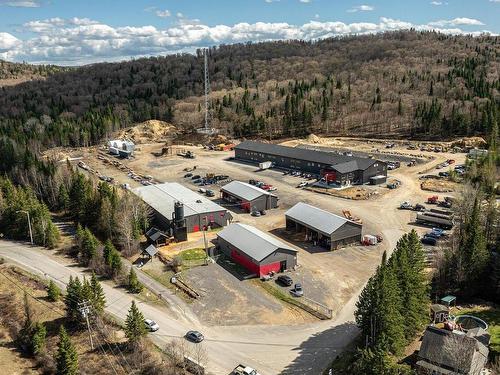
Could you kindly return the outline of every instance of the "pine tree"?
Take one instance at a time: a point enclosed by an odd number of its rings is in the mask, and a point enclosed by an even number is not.
[[[80,320],[80,314],[78,310],[78,305],[82,300],[82,285],[78,277],[74,278],[71,275],[66,288],[66,292],[65,301],[67,315],[70,320],[75,321]]]
[[[103,313],[106,302],[105,296],[101,285],[96,276],[94,272],[92,272],[91,280],[90,285],[92,292],[91,302],[93,309],[93,311],[99,315]]]
[[[109,277],[114,277],[118,275],[121,271],[122,267],[122,263],[120,255],[110,240],[107,240],[104,246],[103,255],[105,263],[108,268],[108,273],[107,271]]]
[[[146,335],[146,330],[143,315],[137,307],[134,300],[132,303],[127,315],[126,320],[125,333],[129,343],[136,344],[142,337]]]
[[[135,293],[139,293],[142,291],[143,287],[141,283],[140,283],[134,270],[131,266],[128,281],[128,288],[130,292]]]
[[[80,254],[80,258],[82,262],[86,265],[88,265],[90,261],[97,253],[97,247],[99,242],[98,241],[93,234],[88,228],[85,228],[81,245]]]
[[[460,252],[464,258],[464,262],[466,269],[466,284],[463,288],[471,290],[478,286],[477,285],[485,270],[489,261],[489,254],[487,250],[483,227],[481,221],[479,201],[476,195],[472,212],[470,216],[467,220],[465,226],[460,247]]]
[[[59,287],[57,286],[53,280],[50,280],[49,283],[47,290],[47,296],[49,300],[49,301],[54,302],[58,301],[61,295],[61,291]]]
[[[75,348],[70,339],[63,325],[61,325],[59,333],[59,342],[57,351],[55,355],[56,369],[56,375],[76,375],[78,372],[78,355]]]
[[[58,208],[64,212],[68,212],[67,211],[69,207],[70,200],[69,199],[69,195],[65,185],[62,182],[59,186],[58,197]]]

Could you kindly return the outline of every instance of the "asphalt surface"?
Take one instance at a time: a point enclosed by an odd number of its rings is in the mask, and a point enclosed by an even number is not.
[[[146,318],[154,319],[160,325],[160,330],[150,335],[153,341],[163,348],[174,338],[181,338],[189,330],[196,329],[204,333],[206,340],[202,343],[209,357],[208,368],[210,374],[228,374],[237,364],[241,363],[257,368],[262,375],[291,374],[319,374],[335,354],[340,352],[356,335],[357,329],[352,322],[352,313],[357,296],[345,307],[345,313],[341,313],[335,321],[325,321],[297,326],[231,326],[203,327],[189,312],[189,307],[179,302],[184,306],[174,305],[180,301],[172,301],[167,294],[162,295],[177,312],[173,314],[160,306],[153,306],[141,301],[121,288],[114,287],[104,282],[103,287],[107,301],[106,311],[123,322],[132,301],[135,300]],[[74,264],[69,265],[59,261],[53,256],[53,252],[24,244],[1,240],[0,245],[0,256],[28,271],[48,279],[52,279],[63,288],[71,276],[88,277],[88,272]],[[165,287],[159,286],[163,292]]]

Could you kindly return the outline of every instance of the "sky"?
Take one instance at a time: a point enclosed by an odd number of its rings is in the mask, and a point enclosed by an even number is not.
[[[181,52],[193,52],[196,48],[241,42],[292,39],[315,39],[352,34],[375,33],[399,29],[438,30],[445,33],[478,35],[485,33],[500,35],[500,0],[310,0],[83,0],[0,0],[0,59],[9,61],[65,65],[81,65],[105,61],[118,61],[147,56],[163,55]]]

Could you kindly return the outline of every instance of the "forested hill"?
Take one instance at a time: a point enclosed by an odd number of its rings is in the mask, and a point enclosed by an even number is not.
[[[2,60],[0,60],[0,87],[3,80],[13,79],[26,78],[27,80],[37,78],[42,78],[55,73],[68,70],[70,68],[66,68],[53,65],[32,65],[25,63],[14,63]]]
[[[237,136],[262,136],[268,138],[305,135],[312,132],[336,135],[388,135],[438,137],[487,133],[498,116],[500,83],[500,37],[449,36],[432,32],[405,31],[381,34],[327,39],[315,42],[292,41],[223,46],[210,49],[210,66],[213,124]],[[59,145],[84,145],[96,142],[112,130],[148,119],[166,120],[188,130],[202,125],[203,57],[185,54],[115,63],[96,64],[49,74],[46,79],[0,89],[0,169],[9,169],[16,160],[16,156],[28,152],[27,161],[38,149]]]

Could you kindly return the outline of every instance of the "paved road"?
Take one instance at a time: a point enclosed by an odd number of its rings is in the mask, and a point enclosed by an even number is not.
[[[256,367],[263,375],[290,374],[319,374],[334,353],[338,353],[355,337],[357,329],[351,322],[355,298],[345,308],[346,314],[340,314],[336,320],[297,326],[248,326],[204,327],[198,322],[190,322],[189,316],[179,319],[173,314],[161,307],[150,305],[142,302],[124,290],[104,283],[103,287],[107,300],[106,311],[123,321],[132,301],[136,300],[145,317],[154,318],[161,327],[158,333],[150,335],[159,346],[164,346],[175,337],[182,337],[188,329],[198,329],[204,333],[206,337],[204,344],[209,357],[209,371],[214,374],[228,374],[236,364],[241,363]],[[0,245],[0,256],[35,274],[55,280],[62,288],[68,282],[70,275],[82,277],[89,274],[81,267],[65,264],[56,258],[51,251],[19,243],[1,240]]]

